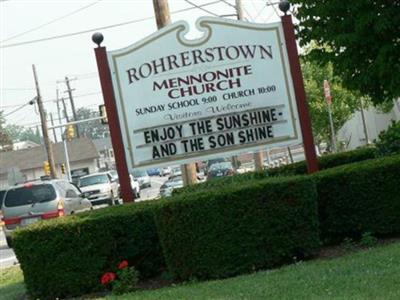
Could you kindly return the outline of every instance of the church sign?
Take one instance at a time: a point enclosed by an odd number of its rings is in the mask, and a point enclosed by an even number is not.
[[[158,165],[175,164],[208,159],[214,157],[233,155],[302,141],[297,108],[283,31],[281,22],[263,25],[217,18],[204,17],[197,20],[197,27],[202,33],[202,37],[197,39],[189,39],[185,37],[189,30],[188,24],[182,21],[175,23],[128,47],[107,53],[116,105],[128,169]]]

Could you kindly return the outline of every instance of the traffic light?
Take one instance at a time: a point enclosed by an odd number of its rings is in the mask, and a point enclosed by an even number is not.
[[[74,125],[68,125],[67,128],[67,139],[70,140],[74,138],[75,136],[75,129]]]
[[[44,169],[45,175],[49,176],[51,175],[51,171],[50,164],[48,161],[44,161]]]
[[[99,108],[100,116],[104,118],[101,119],[101,123],[104,124],[108,124],[108,121],[106,108],[104,104],[103,105],[99,105]]]
[[[61,172],[62,174],[66,174],[65,164],[63,162],[61,165]]]

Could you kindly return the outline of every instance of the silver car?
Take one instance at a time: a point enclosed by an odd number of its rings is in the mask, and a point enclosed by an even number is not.
[[[3,229],[7,240],[7,244],[11,247],[11,235],[14,230],[19,227],[24,227],[42,220],[60,217],[91,209],[92,206],[89,200],[85,198],[81,192],[77,187],[65,180],[50,180],[44,181],[31,182],[14,186],[8,189],[5,193],[2,206],[3,220]]]

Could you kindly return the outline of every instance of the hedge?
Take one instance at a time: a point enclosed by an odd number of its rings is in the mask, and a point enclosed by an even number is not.
[[[178,197],[166,201],[156,208],[156,222],[168,270],[176,277],[182,279],[198,279],[221,278],[274,266],[293,260],[293,257],[304,258],[310,257],[318,251],[320,243],[319,239],[315,184],[311,178],[300,177],[261,180],[253,183],[238,185],[230,185],[215,191],[193,194],[183,194]]]
[[[221,186],[232,183],[237,184],[253,180],[263,179],[269,176],[284,176],[303,175],[307,174],[307,166],[306,161],[302,161],[275,168],[268,169],[261,172],[251,172],[228,177],[218,178],[198,184],[174,190],[173,194],[191,193],[203,190],[208,190],[214,188],[218,188]],[[319,166],[321,170],[327,169],[346,164],[372,159],[376,157],[376,148],[362,148],[356,150],[326,155],[318,157]]]
[[[330,243],[339,241],[346,237],[358,237],[365,232],[370,232],[376,236],[400,234],[400,155],[396,155],[343,166],[319,172],[313,175],[317,184],[321,239]]]
[[[115,267],[117,263],[125,259],[138,268],[142,277],[150,277],[160,273],[165,266],[159,242],[153,215],[153,207],[158,203],[141,203],[141,204],[118,206],[95,211],[85,214],[72,216],[39,223],[15,232],[13,242],[15,252],[22,268],[28,292],[32,299],[52,299],[76,296],[102,289],[100,279],[103,273]]]
[[[362,148],[350,151],[343,152],[332,154],[325,155],[318,157],[319,170],[323,170],[351,163],[358,162],[375,158],[377,154],[376,148],[369,147],[367,148]],[[301,161],[295,163],[275,168],[269,169],[268,172],[270,176],[279,176],[302,175],[307,174],[307,166],[306,161]]]

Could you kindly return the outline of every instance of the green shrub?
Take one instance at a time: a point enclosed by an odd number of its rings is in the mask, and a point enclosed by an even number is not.
[[[104,272],[110,269],[122,260],[128,260],[131,266],[135,266],[143,277],[148,277],[162,272],[164,268],[164,263],[153,215],[153,207],[158,203],[141,203],[107,208],[80,215],[77,215],[39,223],[18,231],[14,235],[14,248],[24,274],[25,282],[29,294],[32,298],[49,299],[76,296],[102,289],[100,279]]]
[[[368,147],[366,148],[362,148],[355,150],[333,154],[323,155],[325,156],[318,157],[318,161],[320,170],[323,170],[346,164],[372,159],[376,157],[376,149]],[[307,174],[307,166],[306,161],[303,161],[275,168],[269,169],[268,172],[270,176],[279,176],[300,175]]]
[[[181,194],[186,193],[190,194],[194,192],[205,191],[216,188],[220,188],[226,185],[233,184],[239,184],[248,182],[256,180],[264,179],[268,176],[267,172],[264,171],[260,172],[250,172],[236,175],[232,176],[217,178],[197,184],[188,186],[181,188],[173,190],[173,195],[177,195]]]
[[[400,186],[400,155],[397,155],[343,166],[319,172],[312,176],[316,179],[318,195],[318,200],[321,235],[322,240],[330,242],[336,242],[346,237],[360,238],[362,233],[369,232],[375,236],[380,236],[400,233],[400,194],[398,190]]]
[[[184,193],[178,197],[166,201],[156,209],[156,222],[168,270],[176,277],[182,279],[190,279],[221,278],[274,266],[289,261],[293,261],[293,257],[304,258],[312,256],[319,249],[318,225],[315,184],[311,178],[303,177],[263,179],[250,183],[226,185],[222,188],[195,194]]]
[[[225,177],[216,179],[174,190],[173,194],[193,193],[199,191],[206,191],[213,188],[219,188],[224,185],[233,183],[238,184],[249,181],[263,179],[269,176],[284,176],[303,175],[307,174],[307,166],[306,161],[301,161],[292,164],[270,169],[260,172],[251,172],[228,177]],[[376,148],[362,148],[356,150],[326,155],[318,158],[320,170],[322,170],[342,165],[375,158],[376,156]]]
[[[376,145],[379,155],[383,156],[388,155],[399,153],[400,153],[400,121],[396,122],[393,121],[391,125],[386,131],[382,131],[379,135],[378,137],[378,141],[376,141]]]
[[[365,232],[364,234],[363,232],[360,242],[361,246],[366,247],[372,247],[377,245],[378,241],[379,240],[375,237],[369,232]]]

